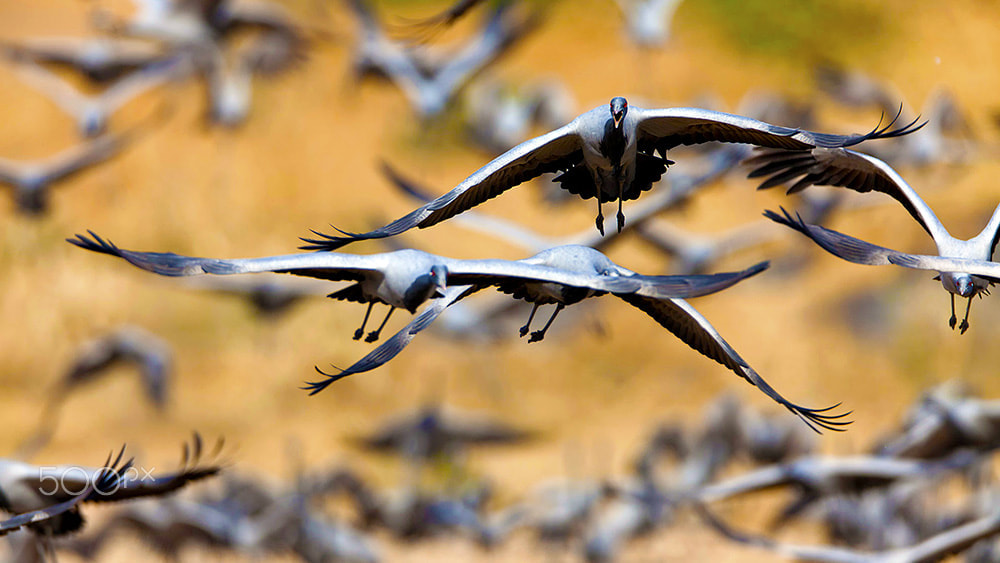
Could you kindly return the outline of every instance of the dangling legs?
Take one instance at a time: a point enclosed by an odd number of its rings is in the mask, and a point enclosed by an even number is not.
[[[385,326],[395,309],[395,307],[391,307],[388,313],[381,324],[376,330],[369,333],[365,339],[365,342],[371,343],[379,339],[380,333]]]
[[[598,207],[598,212],[596,220],[596,225],[598,230],[603,237],[605,235],[604,224],[604,218],[602,210],[602,204],[600,194],[596,196]]]
[[[353,340],[360,340],[364,333],[364,329],[366,325],[375,302],[373,301],[368,304],[368,306],[363,321],[360,327],[355,332],[353,336]]]
[[[618,184],[618,209],[616,217],[617,223],[617,230],[619,234],[621,232],[625,222],[625,217],[622,210],[624,183],[621,177],[621,170],[616,168],[616,177]]]
[[[542,329],[538,331],[532,332],[529,342],[534,342],[542,340],[544,337],[546,332],[558,314],[564,307],[563,303],[559,303],[550,318]]]
[[[954,329],[956,325],[957,321],[955,310],[955,298],[954,294],[950,294],[951,298],[951,316],[949,320],[949,324],[950,328]]]
[[[970,313],[972,298],[974,297],[970,296],[968,299],[967,304],[965,315],[962,321],[959,326],[960,334],[964,334],[969,327],[968,317]]]
[[[535,303],[530,313],[527,321],[525,325],[519,328],[519,333],[520,337],[524,337],[528,332],[533,318],[540,304]]]

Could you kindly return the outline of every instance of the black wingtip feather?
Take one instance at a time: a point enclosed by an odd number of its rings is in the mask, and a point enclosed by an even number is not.
[[[67,238],[66,241],[74,245],[84,249],[100,253],[121,257],[121,253],[118,247],[109,240],[104,240],[92,230],[87,231],[91,238],[81,234],[76,234],[74,238]]]
[[[312,396],[322,391],[334,382],[350,375],[340,368],[333,366],[331,366],[341,372],[337,374],[326,373],[317,366],[314,366],[315,371],[327,378],[327,379],[320,381],[304,382],[307,384],[299,389],[309,391],[309,396]]]
[[[866,135],[860,135],[841,146],[846,147],[856,145],[864,141],[878,139],[894,138],[910,134],[919,130],[927,124],[927,120],[919,124],[920,116],[918,116],[912,121],[900,127],[893,129],[892,128],[896,123],[900,116],[902,108],[901,104],[900,111],[888,124],[883,127],[880,126],[884,118],[880,118],[879,125]]]
[[[837,432],[842,432],[848,429],[843,427],[853,424],[853,420],[841,420],[850,415],[854,412],[850,411],[838,414],[822,414],[830,411],[838,407],[843,403],[839,403],[825,408],[817,409],[811,409],[791,404],[785,405],[789,410],[801,418],[809,428],[818,434],[822,433],[821,429]]]
[[[789,212],[783,207],[779,207],[782,213],[782,216],[771,210],[764,210],[763,216],[777,223],[784,225],[810,237],[806,224],[800,215],[796,212],[794,219]]]
[[[329,225],[342,236],[332,235],[327,234],[311,229],[309,231],[320,238],[312,238],[300,237],[300,240],[309,244],[299,246],[299,250],[320,251],[335,251],[350,243],[368,238],[362,233],[355,233],[342,230],[332,225]]]

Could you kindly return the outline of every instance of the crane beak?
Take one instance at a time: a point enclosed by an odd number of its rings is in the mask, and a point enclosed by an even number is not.
[[[622,112],[613,114],[613,121],[615,129],[620,129],[625,114]]]
[[[957,286],[959,293],[962,297],[970,297],[974,294],[974,289],[973,285],[969,279],[962,278],[957,281]]]
[[[434,297],[443,297],[445,289],[447,288],[447,269],[442,266],[434,266],[432,269],[432,275],[435,286]]]

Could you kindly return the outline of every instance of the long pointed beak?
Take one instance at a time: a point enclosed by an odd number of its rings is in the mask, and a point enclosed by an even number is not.
[[[974,293],[972,284],[968,283],[959,283],[958,287],[961,297],[971,297]]]
[[[616,115],[613,115],[613,122],[616,129],[620,128],[622,122],[624,117],[624,113],[620,116]]]

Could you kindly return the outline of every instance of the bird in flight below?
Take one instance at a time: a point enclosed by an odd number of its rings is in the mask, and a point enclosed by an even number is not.
[[[447,287],[472,285],[480,288],[494,285],[507,289],[513,284],[535,288],[545,294],[546,303],[559,301],[574,303],[594,293],[636,294],[656,299],[693,297],[719,291],[739,281],[741,274],[724,274],[693,276],[643,276],[616,265],[599,252],[589,248],[570,245],[547,250],[535,257],[519,261],[499,260],[461,260],[442,257],[411,249],[372,255],[357,255],[337,253],[299,254],[248,259],[220,259],[191,257],[168,253],[140,252],[121,249],[90,231],[91,238],[81,235],[67,241],[85,249],[122,258],[139,268],[165,276],[220,275],[261,272],[285,273],[335,281],[357,282],[328,296],[332,298],[368,304],[364,321],[353,337],[360,340],[374,303],[384,303],[391,307],[380,327],[366,337],[366,342],[375,342],[395,308],[403,308],[413,313],[428,300],[443,297]],[[574,265],[574,270],[562,269],[550,262],[561,257]],[[540,264],[541,256],[551,261]]]

